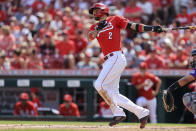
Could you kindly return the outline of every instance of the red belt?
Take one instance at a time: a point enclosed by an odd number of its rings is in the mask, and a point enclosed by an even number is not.
[[[114,54],[115,53],[111,53],[107,55],[104,57],[105,62],[108,58],[109,58],[113,56]],[[124,54],[122,50],[121,52]]]

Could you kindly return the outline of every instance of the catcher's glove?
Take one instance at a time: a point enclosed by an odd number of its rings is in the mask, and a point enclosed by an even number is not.
[[[163,90],[163,94],[162,98],[165,110],[168,112],[170,112],[174,111],[174,106],[175,108],[174,103],[174,99],[172,95],[171,91],[165,90]]]

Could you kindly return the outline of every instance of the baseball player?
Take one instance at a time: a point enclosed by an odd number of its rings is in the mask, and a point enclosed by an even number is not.
[[[190,65],[193,69],[194,67],[194,71],[189,74],[190,75],[185,76],[174,83],[170,86],[169,87],[168,89],[163,91],[163,95],[162,97],[165,110],[168,112],[174,111],[174,99],[172,93],[175,93],[175,90],[181,88],[187,84],[194,82],[195,79],[196,81],[196,48],[194,48],[193,50],[192,48],[190,59]],[[196,114],[196,92],[190,92],[192,93],[188,93],[184,94],[183,98],[182,99],[185,106],[194,114]]]
[[[80,117],[80,113],[78,107],[75,103],[72,102],[72,96],[68,94],[65,94],[63,98],[64,101],[61,105],[60,103],[59,110],[59,114],[65,116],[75,116]]]
[[[91,41],[96,38],[99,43],[103,53],[105,62],[103,64],[103,68],[94,84],[95,88],[101,96],[106,102],[110,107],[115,118],[108,125],[113,126],[124,120],[126,117],[125,113],[121,107],[122,107],[135,114],[140,120],[140,128],[144,128],[147,122],[149,115],[149,110],[139,106],[135,104],[127,98],[119,93],[119,83],[121,74],[126,66],[127,62],[125,57],[122,51],[121,45],[120,30],[123,29],[128,29],[133,30],[137,32],[154,31],[159,33],[163,31],[162,27],[158,26],[149,26],[137,23],[133,23],[122,17],[118,16],[109,16],[109,11],[107,6],[101,3],[95,3],[89,10],[89,14],[93,15],[94,19],[98,21],[97,23],[92,25],[88,34],[88,40]]]
[[[157,101],[156,96],[158,93],[161,85],[161,81],[160,78],[146,71],[147,67],[147,64],[145,62],[141,62],[139,66],[140,72],[133,75],[132,80],[132,84],[135,86],[139,93],[139,96],[136,101],[136,104],[143,107],[147,107],[150,111],[150,119],[151,123],[157,123],[156,111]],[[153,88],[155,85],[155,91]]]
[[[20,96],[20,101],[16,103],[15,107],[14,108],[14,115],[27,116],[38,116],[37,110],[33,103],[34,102],[29,101],[29,95],[26,93],[21,93]]]

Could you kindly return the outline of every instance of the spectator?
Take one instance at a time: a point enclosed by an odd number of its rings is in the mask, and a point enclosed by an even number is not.
[[[147,72],[146,70],[147,68],[147,64],[143,62],[139,65],[140,72],[133,75],[132,79],[132,83],[138,91],[139,92],[139,96],[136,101],[136,104],[143,107],[147,107],[150,111],[150,122],[153,123],[157,123],[156,111],[157,103],[156,97],[158,94],[161,84],[161,79],[156,76],[152,74]],[[152,88],[155,87],[155,90]]]
[[[70,40],[69,36],[66,32],[62,32],[60,35],[60,39],[62,40],[56,42],[56,48],[58,53],[59,51],[59,55],[63,56],[66,55],[71,54],[75,54],[76,48],[75,47],[75,43],[71,40]]]
[[[150,48],[152,45],[151,46],[152,42],[150,39],[150,35],[147,33],[142,33],[141,38],[142,36],[142,42],[140,42],[141,46],[144,50],[147,55],[148,55],[150,51]],[[133,39],[137,42],[141,41],[137,39],[137,38]]]
[[[135,57],[134,43],[131,41],[126,41],[125,47],[126,47],[123,51],[125,55],[127,62],[127,67],[130,67],[131,65],[131,60],[132,62],[134,55]]]
[[[68,94],[65,94],[63,99],[64,101],[64,103],[60,105],[59,110],[59,114],[65,116],[73,116],[80,117],[80,113],[78,109],[78,106],[74,103],[72,101],[72,96]]]
[[[175,14],[175,12],[173,8],[173,0],[159,0],[159,3],[157,3],[153,6],[156,8],[157,8],[157,12],[156,12],[157,14],[155,15],[159,16],[157,17],[161,19],[162,23],[167,24],[165,25],[169,24],[171,18],[172,20]],[[152,0],[154,1],[156,0]]]
[[[108,118],[108,117],[112,118],[113,116],[112,112],[108,104],[106,103],[104,102],[106,101],[102,101],[100,104],[99,111],[99,116],[102,117]]]
[[[190,24],[191,20],[190,21],[190,16],[187,11],[188,7],[186,6],[188,5],[182,4],[180,10],[181,8],[181,13],[176,16],[176,18],[180,23],[181,26],[185,26],[189,24]]]
[[[22,6],[18,7],[18,10],[15,14],[15,16],[19,22],[21,20],[25,13],[25,9],[24,6],[20,5]]]
[[[151,21],[149,20],[152,18],[153,8],[151,3],[146,0],[139,0],[139,3],[138,1],[136,5],[141,8],[142,8],[143,13],[142,14],[143,23],[146,24],[150,24]]]
[[[50,32],[48,32],[45,34],[44,41],[40,46],[40,52],[43,56],[47,55],[51,55],[50,56],[55,54],[55,43],[53,41],[52,37],[52,33]]]
[[[34,11],[35,12],[41,11],[45,9],[46,5],[46,3],[45,3],[41,0],[34,0],[36,1],[32,4],[32,8]]]
[[[24,60],[21,56],[21,51],[19,49],[15,49],[13,53],[13,58],[11,60],[11,65],[12,69],[24,69],[26,64]]]
[[[3,9],[2,11],[2,5],[0,5],[0,20],[1,22],[5,22],[6,18],[6,13],[5,13]]]
[[[10,62],[8,58],[6,58],[5,51],[1,50],[3,51],[0,51],[0,70],[7,70],[11,69],[11,67]]]
[[[31,43],[35,43],[33,48],[41,49],[36,52],[41,54],[44,69],[61,69],[65,68],[72,69],[76,68],[76,65],[81,61],[79,57],[84,55],[83,53],[87,47],[94,51],[91,59],[98,65],[104,61],[99,47],[90,47],[85,37],[88,33],[89,26],[95,22],[89,18],[88,11],[84,8],[90,6],[94,1],[85,2],[87,1],[53,0],[26,0],[8,1],[4,0],[0,8],[0,19],[2,19],[0,23],[0,49],[5,50],[6,60],[12,58],[12,50],[19,47],[20,48],[23,43],[26,43],[28,49],[20,49],[21,53],[20,57],[21,57],[26,61],[29,51]],[[178,27],[181,23],[185,25],[195,25],[196,21],[195,5],[192,0],[138,0],[118,1],[115,0],[111,1],[103,1],[108,5],[112,15],[118,14],[123,15],[134,22],[142,22],[140,21],[149,19],[149,23],[153,22],[153,25],[160,25],[161,23],[168,24],[173,23],[168,27]],[[157,50],[157,56],[161,51],[161,56],[166,62],[166,69],[170,60],[174,58],[173,53],[176,52],[170,50],[168,46],[164,46],[163,41],[167,36],[170,39],[174,49],[180,45],[185,50],[189,51],[191,46],[193,46],[196,42],[194,30],[189,31],[179,30],[159,34],[152,32],[144,33],[141,35],[131,31],[126,31],[127,33],[122,33],[122,42],[124,53],[127,53],[126,49],[131,48],[128,44],[128,48],[125,44],[127,39],[138,38],[139,44],[134,40],[134,45],[138,47],[142,47],[141,51],[136,51],[137,57],[129,54],[128,65],[130,67],[137,67],[140,62],[146,59],[146,55],[151,54],[149,49],[149,47],[154,46]],[[65,47],[61,45],[61,55],[59,49],[56,49],[57,45],[62,40],[57,35],[58,31],[65,30],[69,39],[73,41],[75,48],[73,52],[72,43],[70,49],[64,49]],[[52,46],[44,47],[47,40],[52,42]],[[172,55],[169,58],[165,52],[171,52]],[[176,15],[174,10],[176,10],[178,15],[175,17]],[[8,28],[3,32],[4,27]],[[9,37],[4,34],[10,34]],[[182,11],[179,13],[178,8]],[[4,32],[11,32],[9,33],[1,33]],[[49,37],[46,41],[46,36]],[[135,48],[131,50],[134,52]],[[134,61],[139,59],[139,61]]]
[[[140,45],[136,45],[134,48],[135,52],[135,54],[130,62],[131,63],[127,65],[130,65],[130,68],[137,68],[141,62],[143,62],[145,59],[146,58],[141,55],[142,52],[142,49]]]
[[[55,27],[57,30],[61,30],[62,28],[62,23],[63,25],[62,20],[63,15],[61,11],[57,11],[56,16],[55,14],[54,20],[51,21],[50,25],[51,27]]]
[[[23,6],[28,8],[32,6],[32,4],[36,1],[34,0],[21,0],[20,4],[24,5]]]
[[[4,50],[9,51],[15,48],[15,38],[13,34],[11,33],[10,28],[9,26],[5,25],[1,27],[2,32],[2,36],[0,38],[0,48]]]
[[[39,12],[36,14],[38,19],[38,23],[35,28],[35,29],[37,32],[41,30],[40,29],[44,27],[44,21],[45,23],[44,17],[44,13],[43,12]]]
[[[49,13],[52,17],[54,20],[56,13],[56,11],[54,5],[55,7],[55,1],[51,1],[50,3],[46,8],[47,13]]]
[[[14,108],[14,115],[17,116],[38,116],[37,110],[36,109],[34,105],[30,100],[29,102],[29,95],[26,93],[24,92],[20,94],[20,99],[16,104]]]
[[[38,23],[38,19],[34,14],[33,16],[32,9],[30,8],[25,11],[25,15],[21,18],[21,23],[24,23],[29,24],[30,21],[35,23],[35,25],[36,27]]]
[[[78,53],[78,54],[85,50],[87,46],[88,42],[87,44],[87,41],[83,35],[83,31],[81,30],[76,30],[76,35],[74,39],[73,40],[75,44],[76,49],[76,53]]]
[[[38,95],[38,88],[33,87],[32,89],[31,87],[30,94],[31,92],[32,101],[34,104],[35,108],[37,108],[41,106],[41,105]]]
[[[178,69],[184,69],[188,68],[188,57],[184,52],[182,47],[180,45],[177,49],[176,54],[175,56],[171,58],[171,62],[172,62],[171,68]]]
[[[173,65],[171,59],[174,57],[175,53],[175,49],[170,39],[169,38],[165,38],[163,42],[164,47],[161,53],[161,57],[165,60],[165,67],[168,68],[172,68]]]
[[[43,69],[43,64],[41,60],[37,55],[36,49],[32,49],[30,52],[29,56],[27,60],[27,69],[39,69],[39,70]]]
[[[164,59],[163,59],[158,55],[157,54],[157,50],[153,47],[151,47],[151,53],[148,55],[146,60],[145,61],[149,69],[164,69],[165,67],[165,63]]]
[[[32,19],[29,23],[28,28],[32,36],[33,37],[34,37],[36,33],[37,33],[35,24],[33,20]]]
[[[30,29],[24,28],[23,28],[21,32],[22,35],[20,40],[19,43],[26,42],[27,43],[33,42],[32,35],[30,31],[28,30]],[[30,44],[26,44],[28,45]]]
[[[188,3],[189,7],[188,10],[188,14],[191,14],[196,12],[196,8],[195,1],[193,0],[189,0]]]
[[[196,25],[196,11],[192,13],[191,12],[190,17],[191,23],[192,25]]]
[[[136,1],[134,0],[128,0],[127,6],[125,8],[124,12],[124,16],[127,18],[131,21],[140,23],[142,18],[141,19],[142,13],[143,13],[142,8],[141,8],[136,5]]]
[[[65,60],[65,67],[71,69],[73,69],[75,66],[75,61],[74,56],[76,48],[75,49],[75,44],[71,39],[70,41],[69,36],[66,32],[62,32],[60,35],[59,39],[61,40],[59,41],[57,41],[56,44],[56,52],[58,52],[60,56],[63,56]]]
[[[98,67],[96,63],[95,63],[91,60],[92,56],[89,52],[85,52],[84,55],[83,60],[79,62],[78,61],[77,68],[80,69],[98,69]],[[83,55],[82,53],[81,55]]]

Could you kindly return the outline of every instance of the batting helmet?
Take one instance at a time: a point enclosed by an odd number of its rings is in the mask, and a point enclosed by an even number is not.
[[[26,93],[24,92],[20,94],[20,99],[23,100],[28,100],[29,99],[29,95]]]
[[[100,9],[100,11],[98,11],[95,15],[95,17],[99,18],[106,14],[109,15],[109,10],[107,6],[101,3],[97,3],[93,4],[93,5],[89,10],[89,14],[93,14],[94,9]]]
[[[194,48],[193,50],[192,48],[191,55],[192,56],[196,55],[196,48]]]
[[[68,101],[71,102],[72,100],[72,96],[68,94],[65,94],[63,99],[64,101]]]
[[[190,59],[190,67],[195,68],[196,68],[196,59],[195,59],[192,57],[196,55],[196,48],[194,48],[193,50],[192,48]]]

